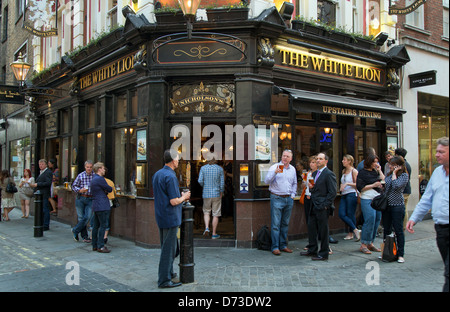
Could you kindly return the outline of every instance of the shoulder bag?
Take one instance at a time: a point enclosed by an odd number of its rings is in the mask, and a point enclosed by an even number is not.
[[[378,195],[372,199],[371,203],[371,207],[376,210],[379,211],[385,211],[388,205],[388,189],[385,189],[385,190],[381,192],[382,193]]]
[[[9,193],[16,193],[18,191],[16,186],[15,186],[14,182],[9,181],[6,188],[6,192]]]

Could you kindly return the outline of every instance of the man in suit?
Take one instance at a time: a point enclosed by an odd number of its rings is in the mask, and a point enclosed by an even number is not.
[[[53,176],[53,174],[51,170],[47,168],[47,162],[45,159],[41,159],[39,162],[40,175],[36,179],[34,185],[30,185],[38,189],[42,195],[43,214],[44,218],[43,223],[43,231],[49,230],[50,218],[50,214],[48,198],[50,197],[51,191],[51,187]]]
[[[327,260],[329,253],[329,239],[321,239],[320,251],[319,249],[318,236],[325,238],[329,237],[328,217],[334,212],[334,202],[337,192],[337,182],[335,174],[327,168],[328,156],[323,153],[319,153],[316,160],[318,169],[313,173],[314,183],[309,183],[312,205],[308,225],[308,231],[309,241],[308,250],[300,253],[303,256],[311,256],[313,260]]]

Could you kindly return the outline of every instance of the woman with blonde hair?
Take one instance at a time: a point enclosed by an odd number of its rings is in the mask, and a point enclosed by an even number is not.
[[[342,173],[340,191],[341,196],[339,208],[339,216],[343,222],[347,225],[350,230],[344,240],[350,240],[355,236],[357,241],[361,240],[360,239],[360,233],[356,226],[356,219],[355,215],[357,203],[357,194],[356,183],[358,172],[353,166],[354,157],[348,154],[343,156],[342,163],[344,167]]]

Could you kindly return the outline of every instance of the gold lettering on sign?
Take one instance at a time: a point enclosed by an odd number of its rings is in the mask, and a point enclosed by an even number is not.
[[[116,61],[99,69],[80,78],[80,89],[82,90],[91,86],[95,84],[109,79],[122,73],[129,71],[133,68],[133,58],[134,54],[131,54]]]
[[[367,118],[381,119],[382,117],[381,112],[377,112],[361,110],[340,107],[322,106],[322,112],[325,114],[339,115],[356,117]]]
[[[294,50],[289,48],[277,47],[281,58],[281,65],[302,69],[308,69],[312,71],[338,76],[371,82],[380,84],[383,83],[382,76],[382,69],[365,65],[332,58],[325,56],[312,54],[308,52],[299,50]]]

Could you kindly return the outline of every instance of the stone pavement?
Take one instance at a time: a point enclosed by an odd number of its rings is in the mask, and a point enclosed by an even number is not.
[[[373,292],[440,292],[444,283],[443,264],[436,245],[434,228],[432,220],[424,221],[415,226],[416,234],[406,233],[406,242],[405,263],[384,263],[377,259],[379,254],[365,255],[359,252],[359,243],[342,239],[344,234],[332,235],[340,242],[332,246],[334,253],[327,262],[314,262],[306,257],[300,257],[299,253],[307,243],[306,239],[291,241],[288,246],[293,249],[295,253],[273,256],[270,252],[253,249],[194,247],[195,274],[195,282],[172,289],[157,289],[157,274],[160,249],[147,249],[137,246],[132,242],[114,237],[110,237],[108,243],[111,253],[103,254],[91,251],[91,245],[72,240],[71,226],[51,220],[50,231],[44,232],[44,237],[33,238],[33,217],[22,219],[20,209],[14,209],[10,214],[11,222],[0,222],[0,292],[37,292],[46,291],[69,292],[158,292],[162,293],[217,292]],[[381,240],[377,238],[376,245],[380,244]]]

